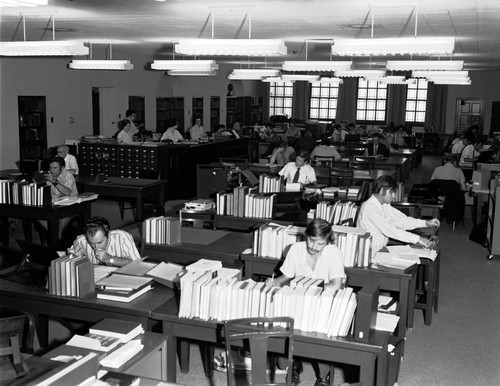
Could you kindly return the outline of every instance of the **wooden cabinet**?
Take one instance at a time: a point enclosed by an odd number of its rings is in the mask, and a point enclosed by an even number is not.
[[[179,127],[178,128],[179,132],[184,135],[185,126],[184,125],[184,97],[157,97],[156,106],[156,115],[157,119],[156,132],[163,133],[168,127],[176,122],[178,122]]]
[[[217,131],[218,127],[220,123],[220,97],[216,96],[212,96],[210,99],[210,130],[213,132]],[[228,127],[226,128],[230,129],[233,127]]]
[[[135,110],[136,114],[136,119],[135,121],[136,125],[143,123],[145,127],[145,97],[143,96],[129,96],[129,109]]]
[[[19,133],[20,159],[43,159],[43,152],[47,147],[47,134],[46,111],[46,100],[45,96],[18,96],[18,103],[19,125]]]
[[[226,126],[231,129],[233,125],[238,119],[242,124],[242,126],[247,125],[253,124],[252,119],[252,97],[227,97],[226,116]]]
[[[203,121],[203,97],[193,97],[192,100],[192,120],[191,125],[195,125],[195,120],[198,118],[202,120],[202,125],[206,126]],[[207,127],[205,127],[206,131]]]
[[[487,227],[487,239],[489,251],[490,253],[489,258],[492,258],[494,256],[500,255],[500,205],[499,207],[500,199],[500,190],[498,187],[498,178],[496,178],[491,182],[493,186],[490,191],[489,200],[488,212]]]

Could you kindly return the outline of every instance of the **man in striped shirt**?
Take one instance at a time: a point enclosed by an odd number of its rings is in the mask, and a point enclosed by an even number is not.
[[[375,253],[387,245],[389,238],[408,243],[414,244],[418,243],[427,247],[431,246],[430,241],[426,238],[407,231],[416,228],[434,226],[438,227],[440,223],[439,219],[423,220],[410,217],[390,205],[394,198],[398,187],[396,181],[392,178],[388,176],[382,176],[376,181],[374,192],[371,197],[362,204],[358,217],[357,226],[366,230],[372,234],[372,253]]]

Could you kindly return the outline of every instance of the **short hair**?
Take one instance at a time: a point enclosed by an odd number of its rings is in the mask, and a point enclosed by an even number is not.
[[[305,232],[306,237],[320,237],[326,239],[328,243],[334,243],[334,237],[331,225],[326,220],[317,218],[310,222],[307,226]]]
[[[464,137],[469,143],[473,143],[474,141],[474,137],[473,133],[469,132],[466,132],[464,136]]]
[[[69,147],[67,145],[63,144],[61,146],[60,144],[57,148],[57,150],[62,149],[67,152],[69,152]]]
[[[97,216],[89,219],[88,220],[85,225],[84,230],[84,235],[94,236],[100,229],[103,233],[104,233],[106,237],[108,237],[110,229],[110,225],[109,221],[105,218]]]
[[[373,137],[376,137],[380,139],[383,139],[384,137],[383,135],[379,133],[375,133],[374,135],[373,133]]]
[[[65,167],[65,161],[62,157],[58,156],[54,156],[49,159],[49,166],[52,163],[60,163],[58,164],[62,167]]]
[[[453,162],[457,160],[456,154],[450,153],[446,153],[443,159],[446,162]]]
[[[383,190],[397,191],[398,187],[397,183],[393,178],[389,176],[384,175],[380,177],[375,181],[374,192],[374,193],[378,194],[379,193]]]
[[[329,138],[323,138],[320,143],[322,145],[326,146],[330,146],[331,144],[331,142]]]
[[[277,144],[276,148],[280,148],[282,147],[286,148],[288,145],[287,141],[282,140],[282,141],[277,142]]]
[[[306,161],[306,163],[309,159],[310,155],[309,151],[302,149],[301,151],[300,149],[298,153],[295,158],[300,157]]]
[[[125,116],[128,117],[132,115],[136,114],[136,111],[132,109],[127,109],[129,110],[126,110]]]

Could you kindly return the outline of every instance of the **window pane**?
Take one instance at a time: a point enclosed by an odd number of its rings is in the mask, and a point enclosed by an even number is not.
[[[318,97],[320,94],[320,89],[316,87],[312,87],[311,90],[311,97]]]
[[[360,109],[365,110],[366,108],[366,100],[358,100],[357,103],[357,109],[360,110]]]
[[[376,114],[376,120],[379,121],[385,121],[385,112],[381,111],[377,111]]]
[[[318,110],[310,110],[310,117],[316,119],[318,118]]]
[[[370,99],[376,99],[377,95],[377,90],[375,89],[368,89],[367,98]]]
[[[285,107],[290,109],[291,111],[292,103],[292,99],[288,98],[284,100],[284,105]]]
[[[311,99],[310,104],[311,109],[319,107],[319,100],[317,99]]]
[[[424,122],[425,120],[425,112],[417,112],[416,115],[416,121],[419,122]]]
[[[426,107],[426,102],[422,101],[418,101],[420,102],[417,102],[416,110],[419,111],[424,111],[425,113]]]
[[[365,112],[361,110],[360,112],[358,109],[356,116],[356,120],[365,120]]]
[[[366,108],[369,110],[375,110],[376,105],[376,101],[374,100],[368,100],[366,104]]]
[[[329,103],[328,99],[322,99],[320,102],[320,108],[324,109],[328,109],[329,105]]]
[[[358,92],[358,98],[366,99],[367,95],[367,90],[365,89],[359,89]]]
[[[381,90],[378,90],[378,98],[381,99],[386,99],[387,97],[387,90],[385,89]]]
[[[369,120],[375,120],[375,112],[373,111],[368,110],[367,112],[366,110],[366,118],[364,119]]]
[[[407,102],[407,106],[406,108],[408,112],[408,110],[411,111],[415,111],[416,109],[416,102],[414,101],[408,100]]]
[[[411,99],[413,100],[417,98],[417,92],[416,90],[412,90],[408,89],[407,94],[407,99]]]

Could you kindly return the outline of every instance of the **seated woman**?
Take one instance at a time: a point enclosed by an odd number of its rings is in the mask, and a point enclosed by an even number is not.
[[[131,125],[130,121],[126,120],[121,120],[118,125],[120,129],[120,130],[117,135],[117,139],[118,143],[123,144],[130,144],[134,143],[132,135],[130,131],[131,129]]]
[[[160,141],[165,142],[170,140],[172,143],[181,142],[185,139],[183,137],[178,130],[178,122],[175,122],[174,124],[167,128],[167,129],[163,134],[161,137]]]
[[[306,240],[292,244],[280,269],[282,275],[275,279],[271,278],[266,280],[266,286],[282,286],[287,283],[296,276],[304,276],[309,278],[322,279],[324,282],[324,291],[330,291],[334,294],[340,289],[345,278],[343,260],[343,255],[340,249],[333,245],[333,233],[330,224],[326,221],[322,219],[316,219],[307,225],[305,232]],[[317,378],[314,386],[325,386],[329,384],[327,378],[330,366],[329,364],[317,361],[313,363],[316,372]],[[292,383],[297,385],[300,381],[300,374],[302,371],[302,363],[298,360],[294,358],[292,373]]]

